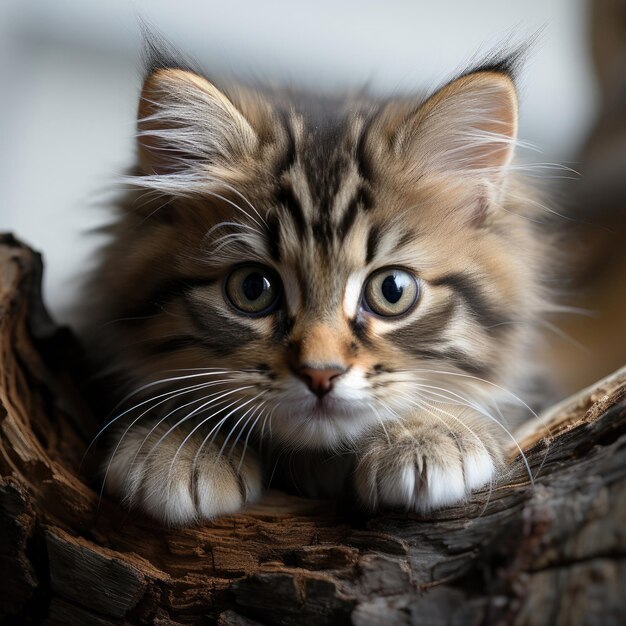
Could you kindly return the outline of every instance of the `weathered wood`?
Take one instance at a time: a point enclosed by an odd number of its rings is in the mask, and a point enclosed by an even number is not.
[[[165,529],[100,497],[93,467],[79,465],[95,425],[76,385],[81,368],[80,351],[69,333],[54,326],[44,312],[39,293],[41,258],[7,235],[0,242],[0,614],[7,623],[94,624],[158,624],[215,623],[225,626],[252,626],[260,624],[427,624],[606,625],[626,623],[626,368],[544,415],[544,423],[530,424],[520,436],[535,480],[532,485],[520,456],[512,451],[509,473],[492,489],[475,494],[468,503],[424,517],[396,512],[370,518],[344,510],[335,502],[305,500],[274,491],[243,513],[190,529]]]

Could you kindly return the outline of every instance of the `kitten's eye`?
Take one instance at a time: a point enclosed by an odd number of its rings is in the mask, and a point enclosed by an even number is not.
[[[279,301],[281,290],[281,282],[275,272],[268,268],[258,265],[244,265],[236,268],[226,277],[225,288],[225,294],[232,305],[241,312],[253,316],[260,316],[268,314],[275,309]]]
[[[397,268],[384,268],[376,272],[369,277],[365,286],[364,299],[365,308],[378,315],[386,317],[398,316],[403,314],[413,307],[419,296],[419,286],[417,278],[405,270]]]

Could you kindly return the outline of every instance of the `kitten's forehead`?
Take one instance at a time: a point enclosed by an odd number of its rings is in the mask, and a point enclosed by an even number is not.
[[[270,248],[275,263],[280,267],[285,280],[289,309],[295,311],[301,305],[309,311],[314,310],[326,315],[354,309],[354,300],[367,273],[376,267],[402,257],[401,252],[414,237],[415,233],[405,219],[393,219],[393,214],[380,198],[380,185],[373,179],[371,168],[364,166],[361,146],[365,123],[360,116],[347,113],[321,120],[294,114],[286,119],[286,130],[289,140],[285,152],[289,157],[280,160],[281,168],[275,174],[276,185],[268,214]],[[352,293],[348,307],[345,299],[347,292]]]
[[[281,242],[285,252],[290,252],[305,263],[313,261],[334,265],[338,260],[343,262],[356,255],[355,261],[366,255],[364,250],[357,251],[345,246],[354,227],[362,226],[367,212],[372,208],[371,185],[363,176],[356,156],[360,121],[344,116],[338,116],[320,121],[316,119],[306,120],[301,116],[294,114],[286,121],[292,157],[276,175],[277,187],[273,210],[286,237]],[[301,256],[305,245],[313,258],[306,259]]]

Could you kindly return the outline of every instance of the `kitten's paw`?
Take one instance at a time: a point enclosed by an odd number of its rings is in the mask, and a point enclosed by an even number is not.
[[[172,432],[159,442],[165,430],[160,428],[148,435],[146,428],[128,434],[111,457],[105,483],[105,488],[132,508],[137,507],[166,525],[185,525],[239,511],[245,504],[258,500],[261,494],[262,485],[260,465],[254,451],[248,448],[242,458],[243,450],[240,445],[230,452],[230,446],[220,454],[221,445],[217,443],[206,443],[200,448],[203,436],[193,436],[183,444],[185,433]]]
[[[355,474],[355,484],[357,493],[362,502],[371,509],[398,507],[422,513],[459,502],[466,498],[471,491],[489,484],[494,478],[496,470],[502,459],[501,447],[495,438],[482,432],[480,439],[469,431],[458,427],[453,432],[440,423],[417,423],[392,427],[387,435],[379,433],[367,442],[360,457]]]

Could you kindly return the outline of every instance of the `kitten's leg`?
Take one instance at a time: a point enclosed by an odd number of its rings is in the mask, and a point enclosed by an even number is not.
[[[240,443],[231,451],[230,441],[221,453],[223,438],[203,442],[206,435],[200,429],[183,442],[193,428],[175,428],[163,438],[169,427],[164,424],[149,434],[150,427],[133,428],[126,434],[117,450],[112,450],[105,465],[106,477],[105,485],[107,492],[113,494],[131,507],[137,507],[166,525],[183,525],[238,511],[247,503],[255,501],[261,495],[261,472],[256,453],[248,446],[244,453],[244,446]]]
[[[398,507],[424,513],[437,508],[462,501],[472,490],[490,484],[503,460],[503,443],[496,426],[485,423],[485,418],[458,413],[457,419],[439,413],[437,418],[425,413],[411,415],[399,422],[385,424],[385,429],[376,429],[362,442],[355,477],[356,491],[362,502],[371,509]]]

